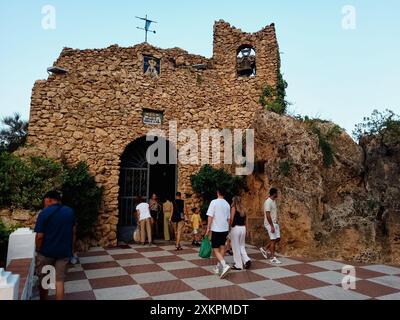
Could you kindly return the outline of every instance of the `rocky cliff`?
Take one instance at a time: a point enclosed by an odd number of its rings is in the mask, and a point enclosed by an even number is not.
[[[281,191],[278,203],[282,233],[281,252],[292,255],[340,259],[348,261],[361,261],[395,263],[400,263],[399,193],[400,163],[398,150],[382,154],[379,145],[372,138],[358,146],[348,134],[338,128],[332,123],[320,121],[305,121],[268,112],[261,112],[256,115],[254,123],[256,150],[256,172],[248,178],[249,191],[243,196],[250,212],[251,240],[258,245],[266,240],[263,225],[262,205],[271,187],[276,187]]]

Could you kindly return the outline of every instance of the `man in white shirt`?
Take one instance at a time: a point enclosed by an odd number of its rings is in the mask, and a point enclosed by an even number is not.
[[[278,191],[275,187],[270,190],[270,197],[265,201],[263,210],[264,214],[264,225],[268,233],[270,240],[269,245],[265,248],[260,248],[261,252],[266,259],[270,259],[271,264],[281,264],[281,262],[276,258],[275,253],[276,244],[280,242],[280,227],[278,223],[277,210],[276,200],[278,197]]]
[[[217,198],[211,202],[207,212],[208,220],[208,224],[206,234],[207,235],[212,231],[211,237],[211,241],[213,250],[215,255],[219,262],[218,263],[216,269],[221,279],[224,278],[231,268],[225,261],[224,257],[225,255],[225,245],[229,231],[230,207],[229,203],[224,199],[224,192],[221,190],[217,190]]]
[[[152,220],[148,203],[146,203],[146,199],[142,197],[140,200],[141,201],[138,206],[137,204],[136,210],[140,228],[140,236],[142,245],[145,245],[146,235],[147,233],[147,236],[148,242],[151,247],[152,243]]]

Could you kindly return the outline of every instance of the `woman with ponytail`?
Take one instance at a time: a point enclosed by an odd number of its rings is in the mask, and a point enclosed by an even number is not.
[[[234,270],[242,270],[243,268],[248,269],[251,265],[251,261],[247,254],[245,247],[246,229],[246,211],[243,207],[241,199],[238,195],[233,200],[231,208],[231,214],[230,221],[232,229],[230,235],[231,239],[231,243],[235,265],[231,268]]]

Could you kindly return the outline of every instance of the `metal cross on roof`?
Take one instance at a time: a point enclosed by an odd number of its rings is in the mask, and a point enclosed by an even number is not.
[[[145,22],[145,28],[137,27],[137,29],[144,30],[145,32],[145,42],[147,42],[148,34],[148,32],[156,33],[156,31],[152,30],[150,30],[150,27],[152,23],[158,23],[155,21],[149,20],[146,14],[145,18],[140,17],[136,16],[137,19],[144,20]]]

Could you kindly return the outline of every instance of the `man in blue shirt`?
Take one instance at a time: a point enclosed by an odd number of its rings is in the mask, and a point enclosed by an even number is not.
[[[37,257],[38,261],[38,272],[40,280],[40,296],[42,301],[48,298],[48,290],[42,286],[42,277],[46,275],[42,273],[43,267],[49,265],[54,266],[56,273],[56,299],[61,301],[64,297],[64,283],[68,261],[73,255],[73,249],[75,241],[76,222],[74,213],[72,209],[61,204],[61,197],[59,193],[55,191],[50,191],[44,197],[44,208],[40,213],[37,219],[35,228],[36,236],[36,249],[38,253]]]

